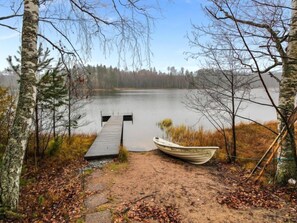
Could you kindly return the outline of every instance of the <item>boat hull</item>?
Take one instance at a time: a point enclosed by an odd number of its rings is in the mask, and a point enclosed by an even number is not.
[[[153,140],[156,146],[163,152],[167,154],[187,161],[193,164],[203,164],[207,162],[212,158],[216,151],[216,150],[220,148],[215,146],[197,147],[189,147],[181,146],[157,137],[154,137]]]

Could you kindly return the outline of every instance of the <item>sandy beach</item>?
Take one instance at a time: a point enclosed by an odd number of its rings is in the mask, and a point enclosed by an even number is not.
[[[153,151],[145,153],[129,153],[129,161],[126,165],[112,166],[108,165],[101,169],[97,169],[87,178],[86,185],[86,189],[90,194],[88,199],[98,195],[104,198],[101,202],[93,204],[93,211],[87,211],[90,213],[97,213],[104,212],[105,222],[183,222],[188,223],[209,222],[285,222],[290,219],[288,208],[285,203],[279,208],[265,208],[245,207],[236,209],[228,207],[226,204],[221,204],[220,200],[224,198],[224,194],[231,192],[236,189],[237,184],[226,181],[225,171],[218,166],[220,165],[212,161],[205,165],[200,165],[196,166],[167,156],[159,151]],[[87,222],[94,222],[91,218],[87,218]]]

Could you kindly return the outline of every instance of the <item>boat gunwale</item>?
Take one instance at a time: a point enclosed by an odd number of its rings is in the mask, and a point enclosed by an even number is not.
[[[162,138],[160,143],[159,139],[160,141],[160,138],[156,137],[154,137],[153,140],[155,143],[161,146],[171,149],[188,149],[186,150],[195,149],[210,149],[214,150],[215,149],[219,149],[219,147],[217,146],[183,146],[173,143],[167,141],[163,139]]]

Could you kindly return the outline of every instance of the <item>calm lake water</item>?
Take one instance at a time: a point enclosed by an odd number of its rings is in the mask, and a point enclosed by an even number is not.
[[[120,113],[133,112],[133,123],[127,120],[124,125],[124,144],[130,151],[145,151],[155,149],[152,139],[155,135],[161,137],[165,134],[158,128],[157,123],[166,118],[171,118],[174,124],[184,124],[196,128],[202,125],[204,129],[214,129],[206,120],[202,119],[199,114],[191,110],[187,109],[183,102],[185,101],[185,97],[189,92],[189,90],[125,90],[117,92],[110,92],[98,95],[93,97],[91,102],[84,106],[83,110],[87,114],[83,121],[90,123],[87,125],[83,126],[76,130],[77,132],[90,133],[98,133],[101,129],[101,123],[100,110],[104,113]],[[250,103],[241,113],[241,114],[258,121],[262,122],[276,119],[276,115],[274,109],[253,104]],[[268,100],[263,89],[255,89],[251,92],[258,99],[256,101],[267,102]],[[273,98],[277,100],[278,94],[275,90],[271,90]]]

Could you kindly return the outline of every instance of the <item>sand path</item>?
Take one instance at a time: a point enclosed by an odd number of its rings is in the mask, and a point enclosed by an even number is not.
[[[189,223],[208,222],[240,222],[244,223],[253,222],[284,222],[284,210],[270,210],[259,208],[247,208],[243,210],[230,209],[226,205],[222,205],[217,202],[217,198],[220,194],[233,190],[232,185],[226,185],[223,180],[224,174],[218,170],[215,164],[210,164],[198,166],[192,165],[169,157],[157,151],[145,153],[130,153],[129,162],[125,168],[120,168],[117,170],[110,168],[96,169],[88,178],[86,182],[86,189],[94,193],[87,198],[87,211],[89,215],[86,220],[87,223],[96,222],[106,223],[111,222],[114,214],[123,203],[139,201],[145,201],[156,204],[161,207],[172,206],[176,207],[181,216],[181,222]],[[148,220],[145,222],[158,222],[153,220]]]

